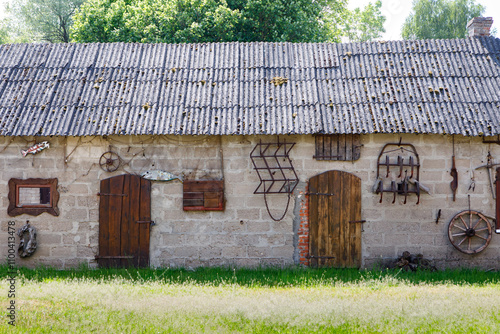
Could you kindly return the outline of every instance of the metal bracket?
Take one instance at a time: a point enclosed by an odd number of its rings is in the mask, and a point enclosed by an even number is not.
[[[138,221],[135,223],[142,224],[151,224],[151,226],[153,226],[157,224],[153,221]]]
[[[119,196],[126,197],[129,195],[125,194],[118,194],[102,193],[98,192],[97,195],[98,196]]]

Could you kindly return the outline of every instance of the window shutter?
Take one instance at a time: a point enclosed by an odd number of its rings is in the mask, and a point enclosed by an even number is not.
[[[197,181],[184,181],[183,186],[183,207],[184,211],[224,211],[224,180],[217,181],[209,180],[199,180]]]

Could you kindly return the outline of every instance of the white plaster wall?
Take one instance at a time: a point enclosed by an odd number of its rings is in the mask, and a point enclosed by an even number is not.
[[[275,265],[283,266],[298,263],[296,228],[298,224],[298,190],[304,190],[308,178],[328,170],[346,170],[362,178],[362,218],[367,220],[362,235],[362,252],[363,266],[370,267],[399,255],[405,250],[422,253],[425,257],[434,259],[439,268],[462,266],[500,269],[498,236],[494,235],[488,248],[482,253],[471,256],[456,251],[447,239],[448,223],[452,216],[468,207],[467,195],[471,194],[471,208],[494,217],[495,207],[490,191],[486,169],[474,171],[476,187],[474,192],[468,192],[471,169],[484,163],[489,149],[496,162],[500,162],[500,145],[483,144],[480,138],[455,136],[455,151],[459,180],[457,200],[453,202],[450,188],[451,176],[452,137],[437,135],[402,135],[402,143],[412,143],[419,153],[421,165],[421,182],[431,189],[431,195],[423,194],[419,206],[413,194],[404,206],[402,196],[393,205],[391,196],[385,196],[383,203],[379,203],[379,196],[370,192],[376,177],[377,156],[385,143],[399,141],[400,135],[362,135],[361,159],[354,162],[314,161],[314,136],[281,136],[279,139],[297,143],[290,153],[300,181],[284,220],[276,223],[270,219],[264,204],[263,196],[252,194],[258,184],[258,177],[248,156],[258,140],[275,141],[277,136],[251,136],[201,137],[179,136],[128,136],[69,138],[58,137],[37,138],[37,142],[48,139],[52,147],[37,154],[23,158],[19,150],[28,148],[33,137],[13,138],[0,136],[0,223],[0,254],[5,260],[7,253],[7,221],[15,221],[18,229],[28,220],[38,229],[38,249],[30,259],[16,259],[17,264],[26,266],[49,265],[60,268],[77,266],[81,263],[95,265],[94,257],[98,249],[98,193],[99,180],[124,173],[140,173],[152,169],[163,169],[177,174],[184,173],[188,179],[225,179],[226,210],[222,212],[183,212],[182,207],[182,183],[175,181],[166,183],[154,182],[152,189],[152,217],[156,222],[151,231],[151,266],[237,265],[242,266]],[[8,200],[7,182],[11,178],[58,178],[59,182],[61,216],[57,217],[44,213],[36,217],[25,215],[10,218],[7,214]],[[117,171],[109,174],[98,167],[98,160],[102,153],[111,149],[118,153],[125,164]],[[277,195],[270,198],[271,210],[275,216],[281,215],[286,204],[286,195]],[[223,149],[223,173],[221,169],[220,144]],[[434,223],[440,208],[442,212],[439,224]]]

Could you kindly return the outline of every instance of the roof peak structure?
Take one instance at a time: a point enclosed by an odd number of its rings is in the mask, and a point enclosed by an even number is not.
[[[264,43],[146,44],[131,43],[61,44],[24,44],[0,45],[0,135],[17,136],[144,134],[217,135],[347,133],[417,133],[458,134],[472,136],[500,134],[500,39],[492,37],[475,37],[466,39],[385,41],[358,43]]]

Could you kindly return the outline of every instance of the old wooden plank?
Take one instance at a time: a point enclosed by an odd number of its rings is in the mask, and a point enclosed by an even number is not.
[[[99,197],[99,252],[98,252],[100,256],[109,256],[109,209],[109,197]],[[110,179],[105,179],[100,181],[100,191],[108,193],[110,186]],[[97,260],[99,266],[104,268],[109,266],[109,260],[105,258]]]
[[[350,259],[350,229],[352,224],[348,223],[351,221],[351,191],[350,182],[351,174],[342,171],[340,177],[342,181],[340,186],[341,192],[341,198],[340,209],[341,213],[340,218],[340,241],[342,245],[341,255],[341,263],[342,267],[348,267]]]
[[[318,256],[331,256],[331,254],[328,254],[329,248],[329,230],[328,226],[329,220],[329,213],[328,206],[329,196],[319,196],[318,203]],[[328,183],[329,176],[328,172],[319,175],[317,188],[319,193],[328,193],[329,189],[329,181]],[[318,265],[323,266],[328,263],[328,259],[318,259]]]
[[[192,192],[215,192],[222,191],[224,186],[224,180],[186,180],[183,184],[183,190],[185,193]]]
[[[327,222],[328,226],[329,240],[330,248],[329,252],[329,256],[334,256],[335,258],[329,261],[329,265],[336,267],[340,266],[339,261],[340,251],[341,245],[340,240],[339,209],[341,197],[340,199],[341,194],[339,189],[340,183],[339,175],[338,171],[329,171],[328,173],[329,177],[328,182],[329,187],[327,193],[334,195],[332,196],[328,196],[328,205],[329,217]]]
[[[139,247],[140,251],[139,256],[139,267],[149,267],[149,262],[150,224],[139,224]],[[141,179],[140,202],[140,220],[144,221],[151,220],[151,182],[145,179]]]
[[[216,208],[220,206],[220,192],[205,192],[204,195],[204,207],[207,208]]]
[[[361,264],[361,237],[362,223],[350,223],[350,244],[351,248],[350,259],[350,267],[360,268]],[[361,179],[354,175],[351,175],[350,182],[351,186],[350,195],[350,202],[351,212],[350,216],[351,221],[361,221]]]
[[[356,134],[352,135],[352,155],[351,160],[354,161],[359,159],[360,158],[361,148],[361,137],[359,134]]]
[[[129,212],[131,224],[129,227],[129,238],[130,242],[129,247],[128,254],[135,256],[131,264],[137,267],[139,266],[139,252],[140,254],[139,243],[140,239],[139,236],[139,232],[140,224],[134,223],[140,220],[140,206],[141,178],[135,175],[130,177],[130,184],[129,188],[131,201],[130,202],[130,212]]]
[[[324,154],[324,145],[323,147],[324,140],[324,136],[322,135],[316,135],[315,138],[315,156],[317,160],[324,160],[323,156]]]
[[[132,223],[130,217],[130,208],[133,203],[135,199],[131,198],[130,193],[130,183],[131,175],[124,175],[123,194],[128,195],[122,197],[122,207],[121,226],[121,230],[120,255],[125,256],[129,255],[130,243],[130,227]],[[128,267],[128,262],[131,260],[127,258],[122,258],[120,265],[122,267]]]
[[[496,222],[495,226],[496,232],[500,231],[500,167],[496,169]]]
[[[318,210],[319,200],[319,196],[315,195],[309,195],[308,201],[309,213],[309,255],[315,256],[319,255],[318,252],[318,239],[319,219]],[[309,181],[309,193],[318,193],[318,186],[319,176],[313,176]],[[310,266],[317,266],[318,264],[315,259],[310,259]],[[299,231],[300,233],[303,231]]]
[[[105,196],[110,198],[109,199],[109,255],[114,256],[119,256],[121,251],[121,245],[120,247],[121,237],[121,226],[122,204],[122,196]],[[109,194],[123,194],[124,175],[121,175],[110,178],[110,187]],[[121,262],[119,259],[110,259],[110,266],[114,267],[118,267]]]

